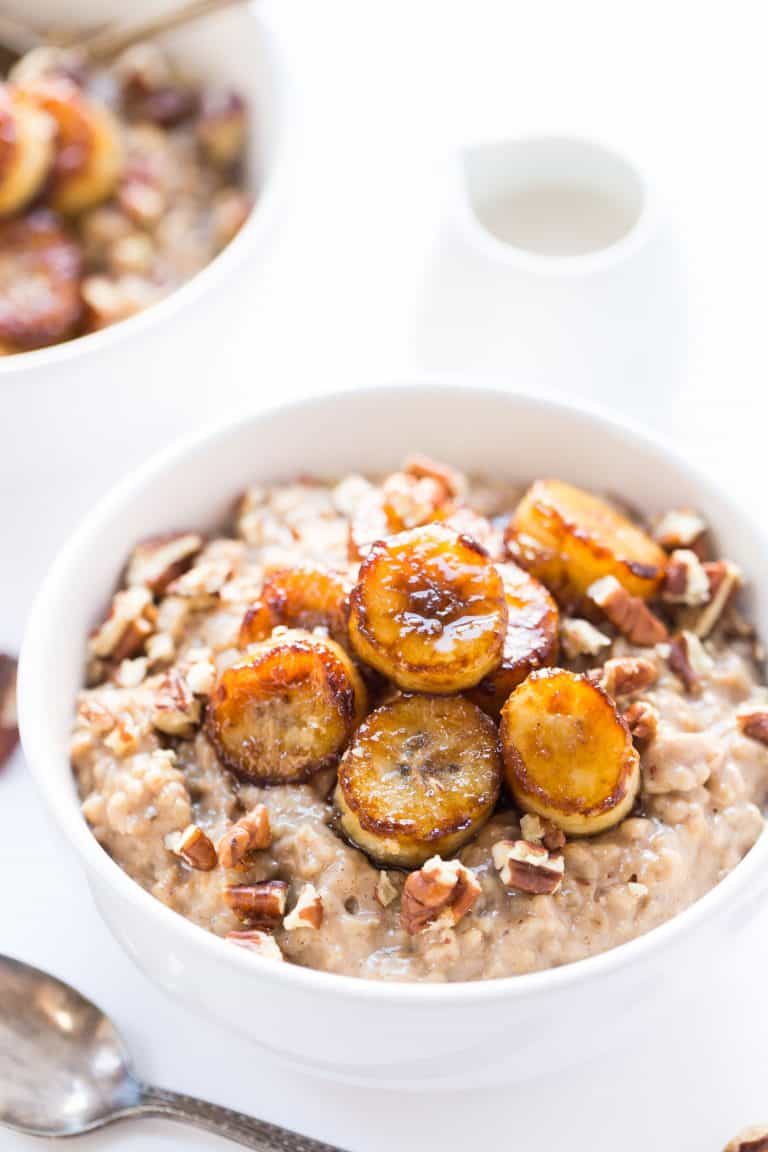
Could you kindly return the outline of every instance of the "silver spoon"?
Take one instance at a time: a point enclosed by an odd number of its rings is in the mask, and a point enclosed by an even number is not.
[[[133,1076],[125,1048],[111,1021],[92,1003],[64,982],[18,960],[0,956],[0,1124],[25,1134],[48,1137],[74,1136],[96,1129],[116,1120],[138,1116],[158,1116],[186,1122],[260,1152],[343,1152],[331,1146],[219,1106],[143,1084]]]

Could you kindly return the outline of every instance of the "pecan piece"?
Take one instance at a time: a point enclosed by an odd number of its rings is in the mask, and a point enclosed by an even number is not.
[[[17,661],[12,657],[0,652],[0,768],[10,758],[18,742],[19,736],[16,709],[16,689]]]
[[[531,843],[542,842],[549,851],[556,851],[565,846],[566,839],[565,833],[560,828],[550,821],[542,818],[535,814],[526,813],[521,817],[520,826],[523,839]]]
[[[661,589],[661,599],[667,603],[694,606],[705,604],[710,600],[711,595],[709,578],[705,567],[694,551],[687,549],[676,549],[671,554],[665,572],[664,580]]]
[[[421,868],[408,876],[403,889],[401,912],[401,923],[406,932],[413,935],[421,931],[439,917],[445,916],[455,926],[474,904],[481,890],[480,886],[473,873],[457,860],[445,861],[438,855],[426,862]]]
[[[699,514],[689,508],[671,509],[662,516],[655,526],[653,532],[654,538],[659,545],[667,551],[671,551],[682,548],[691,548],[701,541],[707,530],[706,523]]]
[[[185,679],[175,671],[170,671],[162,680],[156,694],[152,711],[152,722],[155,728],[168,735],[187,737],[191,735],[201,718],[201,706]]]
[[[216,867],[217,859],[213,843],[204,831],[195,824],[191,824],[176,837],[171,850],[192,868],[202,871],[210,871]]]
[[[425,455],[417,454],[410,454],[403,463],[403,472],[417,478],[430,478],[443,486],[447,498],[463,498],[467,491],[467,481],[463,474],[448,465],[436,461]]]
[[[523,840],[510,841],[502,840],[492,846],[492,857],[495,865],[499,872],[503,884],[520,892],[533,895],[552,895],[561,887],[564,873],[564,857],[551,854],[544,846]]]
[[[395,472],[387,477],[382,486],[382,504],[390,533],[424,525],[434,520],[438,511],[447,499],[446,491],[442,483],[428,476],[418,477],[402,472]]]
[[[171,583],[185,572],[203,547],[203,538],[195,533],[177,533],[154,536],[147,538],[136,545],[129,560],[126,576],[127,586],[145,586],[155,595],[162,595]]]
[[[667,660],[670,668],[682,682],[687,692],[692,695],[699,695],[702,689],[701,678],[711,672],[712,662],[697,635],[689,631],[683,631],[673,636],[669,642]]]
[[[301,891],[296,904],[290,913],[284,919],[283,926],[286,931],[290,931],[302,928],[309,928],[316,930],[320,928],[323,918],[323,905],[321,896],[311,883],[306,883]]]
[[[585,619],[573,617],[567,617],[562,620],[560,627],[560,637],[564,653],[570,659],[576,659],[582,656],[597,656],[603,648],[610,647],[612,643],[611,638],[603,633],[591,623]]]
[[[723,1152],[768,1152],[768,1126],[757,1125],[746,1128],[727,1145]]]
[[[706,562],[703,567],[708,579],[709,587],[709,601],[693,623],[692,630],[701,640],[710,634],[721,617],[732,596],[742,583],[742,574],[736,566],[727,561]]]
[[[278,880],[270,880],[257,883],[231,886],[224,891],[224,898],[226,903],[240,920],[254,927],[272,930],[280,925],[284,916],[288,889],[288,884]]]
[[[761,743],[768,745],[768,710],[753,709],[749,710],[744,709],[737,714],[737,723],[742,733],[746,736]]]
[[[602,668],[594,669],[587,674],[587,678],[614,698],[623,695],[628,695],[652,686],[658,678],[658,669],[655,662],[639,657],[621,657],[606,661]]]
[[[273,936],[266,932],[258,930],[234,931],[226,935],[227,940],[254,953],[267,959],[282,961],[283,956],[278,945]]]
[[[147,638],[154,630],[154,612],[151,593],[145,587],[132,587],[115,594],[107,617],[91,636],[89,642],[89,654],[95,657],[113,660],[118,663],[124,659],[136,655]]]
[[[224,868],[235,868],[246,862],[252,853],[268,848],[272,841],[272,837],[268,811],[264,804],[258,804],[246,814],[238,819],[224,834],[218,842],[217,851],[219,862]]]
[[[659,719],[658,713],[654,706],[646,701],[639,700],[633,702],[624,713],[624,718],[636,743],[646,743],[655,738],[657,732]]]
[[[603,612],[609,621],[632,643],[642,646],[652,646],[666,638],[668,634],[665,625],[647,606],[641,598],[631,595],[614,576],[608,575],[593,583],[587,591],[587,595]]]

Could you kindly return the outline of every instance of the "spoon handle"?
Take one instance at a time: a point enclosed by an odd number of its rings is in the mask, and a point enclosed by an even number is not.
[[[131,1114],[153,1115],[186,1122],[237,1143],[256,1152],[344,1152],[338,1148],[229,1109],[185,1095],[142,1084],[138,1105],[131,1109]]]

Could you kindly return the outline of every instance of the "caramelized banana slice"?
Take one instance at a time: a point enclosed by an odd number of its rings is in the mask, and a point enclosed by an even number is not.
[[[656,594],[663,576],[666,560],[665,553],[647,534],[605,501],[589,493],[559,480],[536,481],[523,497],[507,528],[507,543],[513,557],[547,585],[557,597],[567,603],[579,603],[590,585],[603,576],[614,575],[631,594],[646,599]]]
[[[402,867],[417,868],[431,856],[453,853],[476,833],[489,816],[497,800],[502,775],[497,735],[492,721],[463,697],[401,695],[372,712],[361,725],[340,763],[336,799],[342,829],[352,842],[378,862]]]
[[[81,267],[79,251],[75,242],[52,214],[39,209],[19,219],[0,222],[0,342],[17,351],[37,348],[63,340],[73,334],[81,315],[80,279]]]
[[[121,166],[122,152],[118,124],[105,106],[89,98],[73,83],[64,77],[52,77],[18,88],[19,98],[34,108],[43,110],[54,120],[56,127],[56,145],[49,202],[54,209],[66,214],[77,214],[107,199],[115,187]]]
[[[290,627],[309,629],[319,626],[327,627],[331,635],[338,640],[346,640],[348,604],[347,589],[342,578],[336,574],[318,567],[303,566],[276,570],[267,576],[263,587],[261,599],[280,624]]]
[[[479,544],[440,525],[427,525],[376,543],[361,566],[358,582],[351,593],[349,631],[351,643],[360,658],[406,690],[452,693],[474,685],[500,662],[507,624],[507,606],[501,576]]]
[[[40,190],[52,163],[54,152],[53,142],[55,126],[51,118],[44,112],[15,99],[13,89],[0,84],[0,217],[16,213],[29,203]]]
[[[509,617],[501,663],[497,669],[484,678],[469,694],[470,699],[490,715],[497,716],[509,695],[532,671],[554,662],[557,657],[559,645],[559,611],[553,598],[544,586],[529,573],[512,563],[497,566],[504,583]]]
[[[221,672],[211,695],[206,720],[207,731],[223,763],[239,774],[263,784],[287,783],[303,780],[334,762],[364,714],[367,694],[360,676],[347,654],[334,642],[299,630],[284,632],[250,649],[247,658]]]
[[[548,819],[571,835],[592,835],[612,826],[625,817],[634,803],[639,784],[639,758],[627,726],[608,695],[584,677],[561,669],[546,669],[534,673],[512,693],[502,710],[501,738],[507,784],[520,808]]]

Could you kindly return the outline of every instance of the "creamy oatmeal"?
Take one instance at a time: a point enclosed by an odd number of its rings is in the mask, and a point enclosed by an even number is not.
[[[132,315],[163,298],[198,272],[233,238],[251,210],[243,173],[247,111],[238,93],[206,86],[184,75],[152,44],[131,47],[109,67],[86,67],[75,53],[39,48],[22,59],[0,87],[0,354],[12,354],[57,343],[101,328]]]
[[[722,880],[761,834],[768,781],[768,693],[759,681],[759,645],[735,603],[742,573],[715,553],[705,522],[691,509],[672,510],[655,524],[641,524],[601,498],[556,481],[538,481],[523,494],[476,482],[423,457],[379,481],[351,475],[338,483],[304,481],[245,492],[229,530],[208,538],[189,531],[139,542],[107,615],[88,641],[87,685],[78,701],[71,755],[86,818],[104,849],[148,892],[191,921],[260,956],[371,979],[447,981],[500,977],[559,965],[615,947],[677,914]]]

